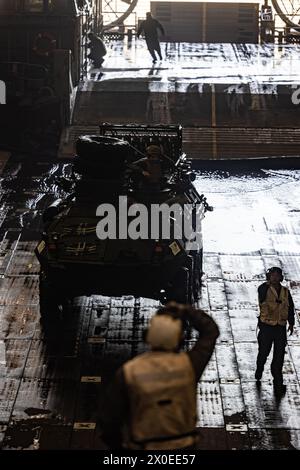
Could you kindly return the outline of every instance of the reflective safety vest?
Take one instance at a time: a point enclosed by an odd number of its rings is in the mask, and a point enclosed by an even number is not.
[[[270,286],[267,291],[266,297],[264,301],[260,305],[260,320],[264,323],[273,326],[278,325],[285,326],[287,322],[288,318],[289,303],[288,299],[288,295],[289,291],[286,287],[281,286],[280,294],[279,297],[276,290],[274,287]]]
[[[196,413],[196,387],[195,374],[190,360],[187,354],[183,352],[179,353],[159,351],[151,351],[138,356],[124,365],[124,375],[130,403],[130,418],[124,434],[124,447],[134,449],[160,450],[177,449],[193,445],[195,441]]]

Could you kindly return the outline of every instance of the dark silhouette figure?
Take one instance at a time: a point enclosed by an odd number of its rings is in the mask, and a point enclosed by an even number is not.
[[[200,309],[171,302],[164,307],[160,308],[152,318],[145,336],[145,340],[150,346],[151,350],[137,356],[120,367],[107,391],[106,406],[101,408],[101,416],[99,422],[102,428],[102,439],[112,449],[124,448],[134,450],[147,450],[196,449],[198,444],[196,425],[197,419],[197,398],[196,394],[197,384],[204,370],[212,355],[219,332],[218,328],[213,319]],[[198,339],[193,348],[185,352],[181,350],[184,342],[184,331],[188,325],[198,331]]]
[[[149,145],[146,149],[146,156],[134,162],[128,166],[129,169],[132,173],[132,178],[136,186],[146,189],[155,191],[160,190],[165,182],[165,177],[175,166],[174,162],[170,158],[163,154],[159,146],[157,145]]]
[[[88,57],[89,58],[93,61],[93,65],[98,68],[101,67],[102,63],[104,62],[104,58],[103,58],[107,53],[107,51],[104,43],[100,37],[93,33],[89,33],[88,37],[90,41],[89,45],[88,45],[90,49],[90,53]]]
[[[164,36],[165,32],[164,29],[160,22],[153,18],[149,11],[146,15],[146,20],[143,21],[140,26],[137,33],[138,38],[142,32],[144,32],[146,41],[147,47],[153,59],[153,62],[156,62],[157,60],[155,52],[156,51],[158,55],[160,60],[162,60],[162,56],[161,51],[157,30],[159,29]]]

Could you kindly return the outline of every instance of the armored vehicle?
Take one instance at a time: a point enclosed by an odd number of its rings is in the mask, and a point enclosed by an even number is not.
[[[186,303],[192,303],[199,293],[202,271],[202,250],[201,222],[207,210],[211,210],[204,195],[199,195],[192,182],[194,176],[181,148],[182,130],[180,126],[143,126],[102,124],[99,135],[93,136],[81,136],[76,143],[77,153],[73,163],[74,173],[74,189],[64,201],[57,201],[44,212],[44,229],[42,238],[35,251],[41,266],[40,277],[40,308],[42,318],[48,318],[67,308],[74,296],[97,294],[112,296],[129,295],[159,299],[163,302],[171,299]],[[136,161],[145,155],[145,149],[150,146],[159,148],[168,161],[168,167],[155,187],[144,186],[142,174],[136,177]],[[153,234],[152,219],[148,225],[148,219],[154,206],[159,209],[163,208],[164,230],[167,234],[159,229]],[[191,245],[181,226],[187,220],[197,232],[196,242]],[[182,210],[171,212],[174,203]],[[145,225],[151,226],[152,232],[145,233]],[[144,219],[136,219],[137,213],[140,217],[142,210]],[[132,227],[136,230],[132,236]]]

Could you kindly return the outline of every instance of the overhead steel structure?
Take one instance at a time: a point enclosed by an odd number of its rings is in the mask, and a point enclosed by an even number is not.
[[[295,27],[299,27],[300,15],[300,0],[272,0],[272,3],[276,12],[285,23],[288,26],[293,28]]]
[[[117,0],[103,0],[102,6],[103,20],[103,28],[105,32],[115,27],[123,24],[123,23],[135,9],[138,3],[138,0],[121,0],[122,2],[127,4],[128,6],[125,12],[118,12]]]
[[[103,16],[104,24],[104,30],[108,30],[115,27],[123,24],[123,23],[134,10],[138,4],[138,0],[119,0],[122,2],[127,4],[128,8],[123,12],[118,11],[117,0],[103,0],[102,7]],[[300,0],[271,0],[274,8],[277,13],[282,20],[287,26],[294,27],[299,26],[300,16]]]

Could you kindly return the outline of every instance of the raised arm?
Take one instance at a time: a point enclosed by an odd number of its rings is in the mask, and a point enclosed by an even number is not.
[[[210,359],[214,349],[216,341],[219,335],[219,330],[217,325],[212,318],[203,311],[199,309],[191,309],[187,316],[190,325],[198,331],[198,339],[195,345],[188,353],[195,371],[197,383]]]
[[[160,31],[162,35],[165,35],[165,31],[161,23],[157,20],[156,19],[156,23],[157,27]]]
[[[293,332],[294,325],[295,321],[295,314],[294,303],[291,295],[289,290],[288,295],[289,308],[288,313],[288,321],[290,334],[294,333]]]
[[[137,36],[138,39],[139,37],[142,33],[144,29],[144,21],[142,21],[138,29],[137,33],[136,37]]]

